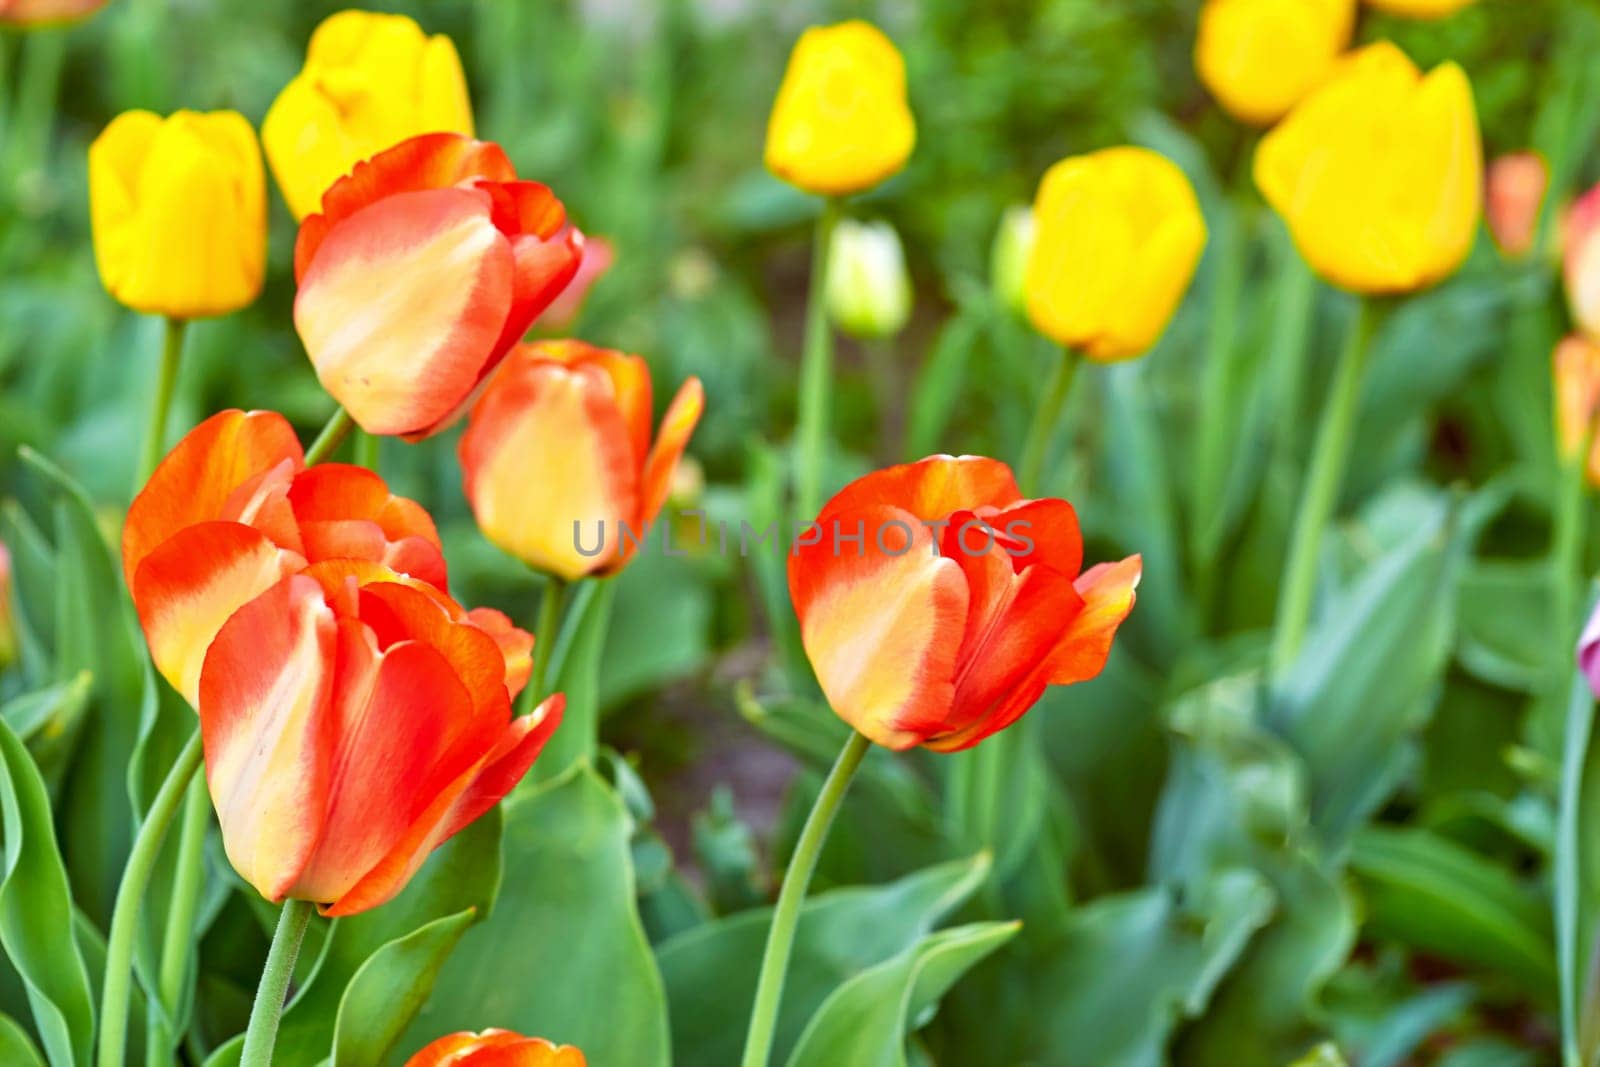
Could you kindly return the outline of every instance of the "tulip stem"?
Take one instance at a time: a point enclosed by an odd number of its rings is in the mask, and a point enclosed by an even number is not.
[[[829,391],[831,387],[832,343],[826,300],[828,257],[833,231],[840,217],[839,201],[833,197],[824,200],[815,233],[804,333],[797,421],[795,503],[798,518],[804,520],[814,517],[819,507],[823,465],[827,444]]]
[[[201,733],[197,728],[171,767],[135,837],[115,900],[108,939],[101,1007],[98,1059],[99,1067],[122,1067],[131,994],[132,960],[141,903],[166,834],[191,781],[203,760]]]
[[[866,737],[853,731],[827,776],[807,818],[782,882],[762,961],[742,1063],[743,1067],[766,1067],[769,1060],[787,968],[803,901],[825,840],[843,798],[871,743]]]
[[[284,902],[252,1008],[238,1067],[269,1067],[287,994],[300,948],[315,905],[308,901],[289,899]]]
[[[152,1015],[147,1044],[147,1067],[172,1062],[176,1036],[168,1026],[177,1019],[189,962],[189,950],[195,936],[193,926],[203,881],[205,840],[210,818],[210,800],[205,781],[197,775],[190,780],[184,804],[173,885],[163,937],[158,976],[159,1007]]]
[[[1336,369],[1301,496],[1279,598],[1270,663],[1270,678],[1275,682],[1284,679],[1303,642],[1309,624],[1323,532],[1334,512],[1346,465],[1364,372],[1377,317],[1368,299],[1361,299]]]
[[[137,476],[137,488],[141,488],[151,475],[164,454],[165,434],[178,374],[187,320],[169,317],[165,321],[164,340],[155,393],[152,399],[149,421]]]
[[[533,661],[531,674],[528,686],[529,702],[527,706],[530,711],[547,695],[545,689],[553,650],[557,640],[561,617],[561,610],[566,584],[559,576],[548,575],[543,589],[534,637]]]
[[[1017,472],[1018,484],[1025,495],[1043,493],[1040,479],[1073,384],[1080,359],[1072,349],[1063,349],[1052,370],[1048,384],[1035,410]]]
[[[305,454],[305,464],[310,466],[328,459],[339,447],[354,427],[354,421],[344,408],[340,406],[330,418]]]
[[[356,464],[377,473],[379,469],[380,459],[380,438],[376,435],[363,431],[356,434],[354,459]]]

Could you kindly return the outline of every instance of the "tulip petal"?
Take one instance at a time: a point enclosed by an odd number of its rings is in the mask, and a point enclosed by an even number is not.
[[[526,685],[531,675],[533,646],[537,637],[513,625],[508,616],[496,609],[481,607],[470,610],[467,614],[468,620],[495,640],[503,655],[505,666],[505,683],[510,699],[514,700]],[[545,639],[554,640],[555,634],[548,634]]]
[[[837,515],[813,545],[797,544],[788,564],[789,591],[801,626],[802,642],[831,708],[870,740],[894,749],[907,749],[922,742],[921,725],[939,722],[950,712],[958,655],[968,607],[968,591],[959,564],[934,552],[933,533],[911,511],[882,504]],[[838,532],[847,538],[863,532],[863,543],[835,540]],[[888,551],[878,544],[881,532]]]
[[[1070,579],[1076,577],[1082,565],[1083,542],[1075,510],[1070,503],[1059,499],[1041,499],[1018,503],[1002,509],[986,509],[978,511],[978,515],[995,528],[1007,550],[1014,571],[1037,565],[1046,566]]]
[[[155,548],[183,528],[200,522],[241,518],[236,500],[231,515],[229,506],[239,488],[284,463],[297,470],[303,462],[300,444],[290,424],[277,412],[227,410],[210,417],[189,433],[163,460],[129,508],[123,534],[122,551],[125,576],[131,582],[141,561]]]
[[[582,236],[570,227],[563,235],[547,238],[526,234],[510,236],[514,263],[513,302],[494,352],[503,354],[522,339],[542,312],[552,303],[575,277],[582,258]],[[496,360],[491,359],[484,373],[493,369]]]
[[[1117,629],[1133,608],[1136,589],[1142,576],[1142,556],[1135,555],[1113,563],[1103,563],[1084,572],[1074,583],[1076,591],[1083,598],[1084,605],[1064,634],[1050,662],[1049,684],[1066,685],[1088,680],[1098,675],[1105,665]]]
[[[331,707],[336,624],[316,581],[303,575],[290,576],[234,613],[211,644],[201,676],[199,706],[207,779],[231,865],[262,895],[275,902],[288,893],[315,849],[322,832],[330,772]]]
[[[129,587],[156,668],[193,707],[198,703],[201,674],[208,648],[231,615],[304,563],[298,556],[280,549],[256,529],[234,522],[208,522],[185,528],[144,557]]]
[[[399,573],[414,577],[443,589],[447,588],[446,566],[436,528],[427,511],[413,501],[393,495],[381,477],[366,468],[341,464],[320,464],[297,474],[288,494],[305,545],[305,554],[309,562],[338,558],[358,558],[379,561]]]
[[[663,418],[659,433],[645,463],[641,482],[640,525],[653,522],[670,493],[674,472],[703,411],[704,395],[699,379],[691,377],[683,383]]]
[[[322,382],[366,432],[381,434],[403,434],[439,422],[467,399],[503,328],[512,303],[513,263],[510,245],[492,223],[484,195],[459,188],[390,195],[344,220],[325,239],[304,273],[294,307],[295,324]]]
[[[893,466],[865,475],[846,486],[824,507],[824,513],[849,513],[884,503],[903,509],[922,521],[938,521],[963,508],[976,511],[984,507],[1003,508],[1020,500],[1021,496],[1009,467],[1002,462],[984,457],[937,455],[912,463]]]
[[[522,778],[561,719],[562,700],[558,695],[545,702],[535,713],[512,720],[494,749],[441,791],[411,825],[389,853],[343,896],[320,910],[328,917],[351,915],[383,904],[400,891],[433,849],[493,806]]]

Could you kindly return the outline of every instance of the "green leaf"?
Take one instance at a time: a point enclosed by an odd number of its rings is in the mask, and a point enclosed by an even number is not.
[[[407,1025],[426,1000],[447,958],[475,918],[475,909],[470,908],[425,925],[408,936],[389,942],[368,958],[352,978],[341,1001],[335,1027],[333,1058],[334,1067],[378,1067],[401,1037]]]
[[[89,1063],[94,1025],[93,1002],[86,967],[75,943],[73,906],[65,869],[57,846],[45,784],[26,750],[9,726],[0,721],[0,806],[3,810],[5,875],[0,885],[0,944],[24,981],[36,1026],[52,1067]]]
[[[589,579],[575,592],[568,610],[573,621],[564,626],[551,660],[552,691],[565,692],[566,702],[562,722],[546,744],[532,770],[520,786],[525,790],[556,778],[580,761],[592,761],[595,755],[600,715],[600,661],[604,650],[616,585],[609,579]]]
[[[807,1025],[788,1061],[789,1067],[835,1067],[844,1063],[856,1067],[906,1067],[905,1045],[908,1032],[926,1024],[941,997],[967,970],[1015,936],[1021,924],[986,921],[932,933],[898,955],[855,976],[830,995]]]
[[[400,1052],[408,1054],[444,1033],[493,1025],[581,1047],[593,1067],[647,1067],[668,1062],[667,1001],[637,913],[629,848],[632,821],[615,793],[584,763],[564,776],[505,802],[505,886],[493,915],[471,930],[445,966],[431,999],[402,1039]]]
[[[0,715],[28,748],[52,796],[57,795],[80,723],[89,703],[93,677],[90,672],[84,670],[73,679],[20,695],[0,706]]]
[[[0,1062],[10,1067],[45,1067],[45,1061],[23,1027],[9,1016],[0,1015]]]
[[[929,868],[884,886],[837,889],[806,901],[798,925],[776,1029],[773,1061],[783,1060],[818,1007],[842,983],[914,945],[943,917],[961,905],[989,875],[991,861],[984,855]],[[705,923],[661,946],[658,956],[672,1014],[673,1062],[683,1064],[738,1063],[753,999],[759,965],[771,920],[770,907]]]
[[[1361,882],[1368,909],[1368,931],[1467,966],[1477,967],[1513,980],[1524,993],[1552,1005],[1558,1000],[1551,914],[1547,902],[1521,885],[1510,872],[1472,851],[1427,830],[1373,826],[1361,832],[1353,840],[1350,862]]]

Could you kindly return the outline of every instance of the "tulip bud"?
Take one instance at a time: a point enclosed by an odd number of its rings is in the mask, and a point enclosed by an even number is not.
[[[473,119],[465,79],[455,46],[446,35],[426,36],[416,22],[406,16],[349,10],[330,16],[313,32],[303,69],[278,95],[263,121],[262,138],[273,173],[296,220],[318,211],[324,192],[358,162],[419,134],[439,132],[473,134]]]
[[[885,34],[863,20],[853,20],[826,27],[813,27],[803,33],[790,58],[770,116],[765,149],[765,164],[775,175],[807,191],[822,195],[844,195],[870,188],[903,168],[915,143],[915,123],[907,101],[904,59]]]
[[[27,28],[75,21],[88,17],[105,5],[108,0],[0,0],[0,25],[9,25]]]
[[[5,544],[0,541],[0,672],[14,661],[17,649],[12,603],[12,590],[11,557]]]
[[[909,319],[912,306],[912,290],[901,243],[893,227],[886,222],[862,223],[843,219],[834,229],[829,253],[826,296],[829,312],[837,327],[849,335],[862,339],[885,338],[899,333]]]
[[[1138,357],[1156,342],[1188,289],[1208,235],[1193,188],[1179,168],[1163,156],[1143,148],[1119,147],[1062,160],[1048,171],[1040,185],[1034,210],[1038,233],[1027,265],[1025,285],[1028,314],[1036,329],[1058,342],[1102,362]]]
[[[1381,41],[1348,56],[1329,80],[1303,100],[1262,139],[1254,160],[1254,178],[1265,199],[1284,219],[1301,254],[1318,274],[1340,288],[1363,294],[1399,294],[1427,287],[1455,272],[1475,240],[1483,192],[1481,143],[1471,87],[1459,65],[1447,62],[1424,76],[1397,46]]]
[[[580,1050],[572,1046],[559,1046],[541,1038],[530,1038],[502,1029],[488,1029],[480,1033],[460,1032],[440,1038],[426,1046],[407,1061],[405,1067],[527,1067],[585,1067],[586,1059]]]
[[[1035,218],[1031,206],[1018,204],[1008,207],[1002,216],[991,250],[991,285],[994,295],[1002,305],[1018,315],[1024,314],[1026,306],[1026,290],[1025,283],[1027,266],[1036,238]]]
[[[250,304],[259,293],[264,277],[267,233],[264,172],[254,131],[242,116],[229,110],[207,113],[180,111],[165,119],[147,111],[128,111],[116,117],[90,146],[88,157],[91,217],[95,258],[103,284],[116,300],[135,310],[185,319],[226,314]]]
[[[1274,122],[1326,77],[1349,42],[1354,22],[1355,0],[1208,0],[1201,13],[1195,53],[1196,68],[1202,82],[1232,115],[1244,122],[1263,126]]]
[[[1471,4],[1474,0],[1367,0],[1368,5],[1377,10],[1400,17],[1429,20],[1442,18],[1451,15]]]
[[[1558,451],[1563,461],[1570,462],[1590,442],[1589,475],[1590,483],[1600,483],[1600,441],[1595,441],[1596,418],[1600,413],[1600,346],[1583,336],[1569,336],[1558,343],[1553,355],[1553,372],[1555,391],[1555,417]]]
[[[1596,185],[1576,201],[1566,213],[1562,228],[1563,260],[1566,294],[1573,318],[1581,331],[1590,338],[1600,340],[1600,185]]]
[[[1544,160],[1538,153],[1529,151],[1500,156],[1489,164],[1486,179],[1486,219],[1491,235],[1504,255],[1514,258],[1522,257],[1532,250],[1536,238],[1540,211],[1549,182],[1549,170]]]

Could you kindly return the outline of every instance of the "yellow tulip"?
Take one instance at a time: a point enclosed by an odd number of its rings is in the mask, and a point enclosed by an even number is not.
[[[358,162],[411,137],[434,132],[474,133],[472,111],[460,59],[451,39],[443,35],[426,36],[416,22],[405,16],[347,10],[329,17],[313,32],[303,70],[279,93],[264,121],[261,133],[269,163],[292,213],[298,220],[318,210],[324,191]]]
[[[765,164],[775,175],[811,193],[840,196],[867,189],[902,169],[915,143],[915,123],[907,101],[904,61],[892,42],[875,27],[858,19],[831,26],[810,28],[801,36],[791,56],[769,120],[765,150]]]
[[[1353,27],[1355,0],[1208,0],[1201,12],[1195,55],[1196,68],[1203,84],[1232,115],[1244,122],[1263,126],[1277,120],[1326,77],[1350,41]]]
[[[1419,19],[1436,19],[1446,17],[1471,4],[1474,0],[1366,0],[1374,9],[1398,16]]]
[[[1206,242],[1207,231],[1194,191],[1182,171],[1165,157],[1140,147],[1118,147],[1059,161],[1044,175],[1034,207],[1036,233],[1024,280],[1027,312],[1036,329],[1056,341],[1098,361],[1114,361],[1140,355],[1156,342],[1186,292]]]
[[[165,119],[147,111],[129,111],[118,116],[89,147],[88,162],[93,240],[97,265],[105,287],[121,303],[140,311],[184,319],[224,314],[250,304],[260,292],[264,274],[267,231],[264,169],[254,130],[240,114],[228,110],[201,114],[182,110]]]
[[[1395,45],[1382,41],[1347,57],[1328,82],[1305,99],[1261,141],[1254,162],[1255,181],[1268,203],[1284,218],[1303,257],[1328,282],[1356,293],[1389,294],[1418,290],[1451,274],[1467,255],[1475,238],[1482,201],[1482,148],[1471,88],[1462,69],[1449,62],[1424,76]]]

